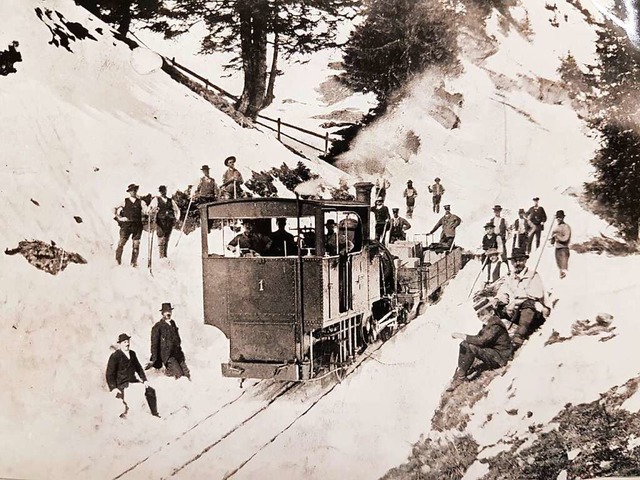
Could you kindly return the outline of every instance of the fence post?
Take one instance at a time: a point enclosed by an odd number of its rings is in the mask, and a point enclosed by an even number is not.
[[[325,146],[324,150],[325,156],[328,152],[329,138],[329,132],[325,132]]]
[[[176,62],[175,61],[175,57],[174,58],[173,56],[171,61],[173,65],[174,63],[174,66]]]
[[[281,141],[281,119],[282,118],[278,117],[277,122],[277,137],[278,141]]]

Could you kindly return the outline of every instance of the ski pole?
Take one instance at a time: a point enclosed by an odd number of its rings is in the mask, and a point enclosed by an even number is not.
[[[481,266],[480,272],[478,274],[472,286],[468,295],[468,299],[470,297],[472,292],[473,292],[474,287],[483,271],[487,261],[488,261],[489,257],[490,256],[485,254],[485,258]]]
[[[538,259],[533,270],[532,278],[534,277],[533,276],[536,272],[538,267],[541,260],[542,254],[551,234],[552,230],[554,224],[556,219],[554,218],[553,218],[551,223],[546,237],[539,254]]]
[[[153,219],[153,215],[151,212],[149,215],[149,238],[148,259],[148,267],[150,272],[152,273],[152,257],[153,241],[153,237],[154,233],[152,229]]]
[[[187,220],[191,205],[192,205],[193,197],[190,197],[190,200],[188,206],[183,223],[182,228],[181,226],[180,234],[175,245],[175,247],[177,247],[184,231]]]

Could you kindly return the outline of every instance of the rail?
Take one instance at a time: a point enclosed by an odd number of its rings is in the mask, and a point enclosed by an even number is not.
[[[271,126],[257,120],[256,119],[255,123],[275,132],[279,141],[284,144],[282,137],[287,138],[319,152],[328,153],[330,145],[333,141],[330,137],[328,132],[321,134],[290,123],[285,122],[280,118],[275,119],[258,113],[257,118],[270,122],[274,122],[275,126]],[[173,58],[169,59],[161,55],[164,60],[172,66],[184,72],[203,83],[206,89],[212,88],[224,96],[234,101],[238,101],[239,97],[236,96],[185,66],[179,63]],[[319,148],[299,138],[297,138],[282,131],[284,127],[289,128],[320,139],[324,140],[324,148]]]

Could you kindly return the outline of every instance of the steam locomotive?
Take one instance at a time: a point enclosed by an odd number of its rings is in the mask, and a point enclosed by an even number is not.
[[[428,299],[462,268],[462,249],[457,247],[443,251],[426,250],[420,242],[397,242],[386,247],[371,237],[370,208],[372,183],[357,183],[355,201],[272,198],[247,198],[217,201],[200,206],[204,305],[204,322],[223,331],[230,341],[230,360],[222,365],[222,374],[228,377],[302,381],[347,368],[373,342],[380,338],[385,341],[402,325],[422,311]],[[272,233],[278,224],[286,225],[290,233],[280,245],[274,245]],[[237,226],[240,221],[250,233],[237,234]]]

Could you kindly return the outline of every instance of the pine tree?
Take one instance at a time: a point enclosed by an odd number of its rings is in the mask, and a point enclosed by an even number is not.
[[[244,74],[243,92],[236,105],[237,110],[253,119],[272,99],[275,79],[278,74],[277,63],[278,54],[288,58],[295,54],[308,54],[323,48],[335,45],[336,27],[343,19],[352,17],[360,0],[175,0],[175,5],[164,13],[171,19],[180,21],[177,27],[170,21],[157,22],[153,30],[164,32],[169,37],[185,33],[194,22],[204,21],[209,32],[202,40],[202,52],[230,52],[237,55],[227,67],[241,68]],[[270,77],[267,83],[268,43],[273,44]]]
[[[366,20],[354,30],[345,48],[344,61],[346,70],[345,81],[355,90],[365,92],[374,92],[379,100],[383,101],[412,75],[420,72],[430,65],[442,65],[455,62],[457,55],[456,30],[451,19],[451,13],[438,1],[392,0],[372,0],[366,13]]]
[[[85,8],[106,22],[117,26],[118,31],[123,38],[127,36],[132,20],[146,20],[154,18],[162,8],[162,0],[76,0],[78,4]]]
[[[640,207],[640,116],[637,100],[637,86],[640,82],[640,55],[626,37],[602,30],[599,34],[597,51],[600,59],[600,65],[596,69],[599,73],[589,78],[599,93],[595,99],[600,110],[593,117],[591,125],[599,130],[602,136],[601,147],[592,163],[595,168],[595,181],[585,185],[588,198],[598,201],[603,209],[603,215],[614,224],[627,239],[637,239],[639,231]]]

